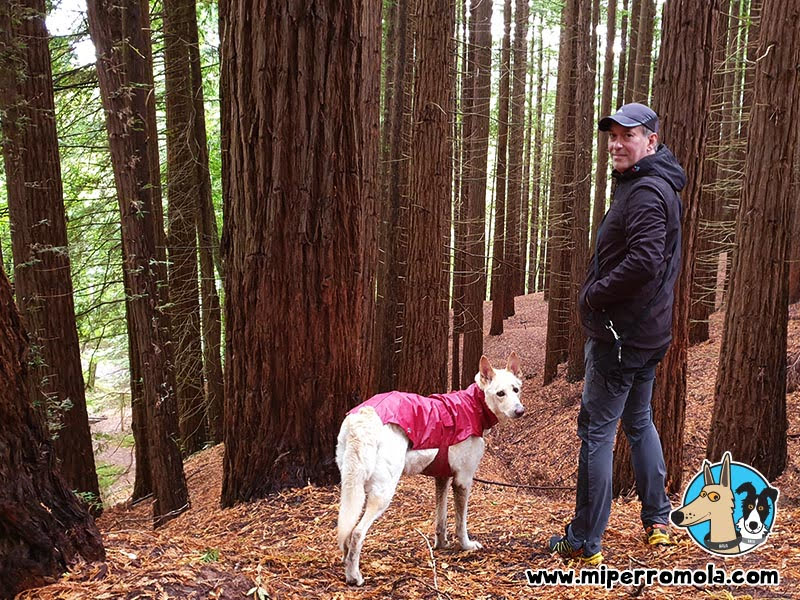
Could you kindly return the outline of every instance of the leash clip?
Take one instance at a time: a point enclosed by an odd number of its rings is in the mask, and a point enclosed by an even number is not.
[[[605,326],[612,334],[614,338],[615,342],[615,346],[617,349],[617,354],[618,362],[621,363],[621,354],[622,348],[621,339],[619,335],[614,328],[613,321],[609,319]]]

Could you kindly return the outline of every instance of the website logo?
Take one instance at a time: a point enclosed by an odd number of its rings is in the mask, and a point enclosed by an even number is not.
[[[777,513],[778,490],[770,485],[761,473],[749,465],[732,461],[730,452],[726,452],[721,462],[713,465],[704,459],[702,469],[691,481],[684,494],[682,506],[671,513],[671,520],[677,526],[685,528],[698,545],[711,554],[724,556],[744,554],[754,549],[766,540],[772,529]]]

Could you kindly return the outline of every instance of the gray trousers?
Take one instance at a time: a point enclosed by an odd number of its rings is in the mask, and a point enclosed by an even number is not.
[[[578,418],[578,435],[581,440],[578,473],[575,516],[567,528],[567,538],[574,548],[584,547],[585,554],[590,555],[600,551],[602,537],[607,526],[611,507],[613,453],[617,425],[619,420],[630,444],[637,491],[642,504],[641,515],[643,524],[668,523],[671,507],[665,492],[666,471],[660,439],[652,420],[651,401],[656,366],[666,352],[666,346],[657,350],[644,350],[623,346],[620,362],[614,344],[590,338],[585,345],[585,379],[580,412]]]

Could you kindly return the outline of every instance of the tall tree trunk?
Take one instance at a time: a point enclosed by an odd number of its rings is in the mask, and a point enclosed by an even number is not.
[[[595,126],[594,113],[596,59],[596,49],[591,42],[590,32],[593,26],[592,15],[592,0],[580,0],[577,18],[576,91],[575,95],[576,115],[575,121],[574,170],[575,189],[572,208],[571,229],[570,278],[568,300],[570,319],[568,338],[567,380],[576,381],[582,379],[584,374],[584,350],[585,336],[582,329],[577,303],[577,298],[586,275],[587,262],[589,257],[588,243],[589,213],[591,198],[592,143]]]
[[[507,177],[508,134],[511,40],[511,0],[504,0],[504,34],[501,53],[498,105],[498,128],[496,158],[495,191],[495,226],[493,243],[492,278],[491,291],[492,307],[490,335],[499,335],[503,333],[503,322],[507,315],[506,305],[510,298],[513,306],[513,298],[508,289],[510,285],[509,277],[510,273],[506,254],[507,246],[506,221],[507,206],[506,199]]]
[[[609,168],[608,159],[607,136],[600,132],[597,143],[597,166],[595,176],[595,192],[592,219],[592,224],[590,246],[590,253],[594,251],[598,227],[605,214],[607,195],[608,170]],[[602,91],[600,112],[602,118],[611,114],[612,88],[614,69],[614,50],[617,0],[609,0],[608,6]]]
[[[635,69],[629,76],[633,76],[633,90],[632,101],[647,104],[649,99],[650,79],[652,64],[652,52],[655,10],[655,0],[638,0],[641,7],[641,12],[638,25],[637,45]]]
[[[639,63],[638,51],[639,47],[638,39],[639,35],[641,16],[643,3],[650,0],[629,0],[630,4],[630,8],[628,26],[629,30],[628,37],[628,49],[626,70],[624,100],[623,105],[634,101],[635,87],[635,78],[637,67]]]
[[[532,171],[533,179],[531,207],[531,230],[529,256],[530,260],[528,287],[530,293],[539,291],[539,274],[544,253],[540,250],[540,239],[544,240],[545,236],[539,233],[540,225],[546,221],[539,217],[542,205],[542,173],[543,133],[544,129],[542,101],[545,95],[544,88],[545,75],[543,69],[543,22],[540,21],[538,35],[537,66],[536,115],[534,124],[535,130],[535,138],[533,154]]]
[[[509,317],[514,314],[514,297],[524,293],[525,257],[525,244],[522,219],[522,188],[524,128],[525,120],[525,91],[527,68],[527,40],[529,12],[528,7],[528,0],[517,0],[515,6],[515,29],[513,45],[513,78],[510,101],[508,176],[508,216],[506,261],[509,265],[510,281],[507,289],[511,292],[506,307],[506,313]]]
[[[338,427],[347,410],[365,393],[369,378],[369,348],[363,342],[363,320],[373,316],[361,274],[371,270],[375,221],[370,215],[375,191],[374,171],[378,156],[379,96],[374,95],[380,67],[380,2],[372,0],[345,5],[323,14],[311,3],[278,2],[267,12],[262,5],[227,4],[222,72],[229,94],[226,99],[230,140],[230,195],[226,200],[226,318],[228,351],[222,501],[226,507],[290,486],[333,483],[339,478],[333,454]],[[341,43],[320,46],[314,41],[332,39]],[[254,452],[253,439],[262,441]]]
[[[491,22],[492,4],[481,0],[473,0],[471,7],[471,16],[475,23],[475,45],[473,71],[473,83],[474,87],[472,109],[474,114],[471,132],[469,204],[466,208],[467,231],[466,240],[467,251],[464,314],[463,353],[461,373],[461,384],[464,388],[473,381],[483,350],[483,305],[486,276],[483,257],[486,198],[485,200],[488,156],[489,108],[491,92]]]
[[[470,176],[473,149],[472,138],[474,123],[473,105],[474,101],[474,75],[476,20],[471,12],[472,0],[464,0],[462,19],[467,21],[467,1],[470,5],[470,14],[468,32],[464,32],[464,48],[462,56],[461,97],[461,149],[459,165],[459,195],[454,198],[453,207],[454,253],[453,259],[454,269],[452,299],[453,321],[452,329],[451,388],[460,387],[461,375],[461,349],[466,318],[465,299],[465,292],[467,260],[467,230],[466,215],[471,185]]]
[[[569,241],[571,233],[572,206],[574,197],[575,119],[575,81],[576,72],[575,57],[576,24],[578,15],[577,0],[570,0],[563,5],[559,58],[555,126],[553,142],[552,170],[548,244],[550,281],[548,291],[548,317],[543,384],[547,385],[556,378],[558,364],[567,359],[568,331],[570,316],[570,258]]]
[[[794,199],[792,192],[793,163],[799,139],[800,97],[796,92],[800,83],[797,67],[800,62],[800,5],[796,3],[765,3],[761,15],[759,57],[756,67],[753,105],[750,120],[744,188],[737,220],[737,246],[730,282],[730,293],[722,343],[707,457],[717,461],[727,449],[739,461],[752,465],[771,481],[785,469],[787,456],[786,373],[786,349],[788,314],[788,263]]]
[[[447,275],[448,267],[449,225],[447,218],[451,193],[452,151],[450,130],[452,95],[454,12],[449,0],[420,2],[417,18],[416,62],[414,92],[414,126],[411,160],[412,164],[408,269],[405,304],[415,308],[406,314],[398,380],[400,389],[409,389],[424,395],[444,390],[447,384],[448,302]]]
[[[385,216],[386,224],[382,231],[386,237],[380,243],[380,254],[385,264],[382,268],[378,283],[378,307],[376,333],[381,341],[375,345],[378,390],[385,391],[396,388],[397,367],[401,348],[403,321],[403,304],[405,296],[405,281],[408,249],[407,245],[408,227],[408,165],[410,130],[411,79],[413,71],[413,26],[409,18],[409,2],[414,0],[398,0],[397,12],[395,62],[394,68],[395,80],[390,117],[390,154],[388,196],[384,201],[382,212]]]
[[[99,492],[87,412],[75,315],[55,117],[51,65],[45,21],[45,0],[6,3],[0,10],[0,111],[2,117],[3,153],[12,237],[17,302],[29,337],[31,352],[30,401],[45,404],[60,472],[71,489],[92,494],[98,501],[96,511],[100,511]]]
[[[618,63],[618,77],[616,101],[613,107],[618,108],[624,104],[625,96],[625,91],[627,84],[626,73],[628,53],[628,33],[629,13],[628,9],[629,5],[629,0],[623,0],[623,10],[620,28],[620,53]]]
[[[28,345],[12,296],[11,286],[4,272],[0,271],[0,423],[0,481],[0,530],[2,537],[0,548],[0,598],[11,598],[24,589],[49,584],[81,557],[87,561],[104,560],[105,554],[100,535],[90,514],[61,476],[42,412],[31,405],[29,396]],[[8,12],[0,7],[0,20],[5,32]]]
[[[148,3],[144,0],[128,0],[122,3],[108,0],[89,0],[88,5],[89,28],[98,55],[97,68],[108,133],[122,223],[124,268],[128,274],[131,294],[129,327],[133,328],[142,374],[142,391],[147,415],[149,455],[154,495],[153,515],[155,527],[163,524],[188,508],[188,497],[179,448],[176,442],[178,422],[169,320],[164,310],[166,274],[157,149],[157,139],[153,121],[154,113],[150,41],[146,34],[149,30]]]
[[[681,193],[683,210],[681,271],[675,289],[673,317],[672,343],[665,357],[658,367],[652,402],[654,424],[660,434],[667,471],[666,481],[670,492],[676,492],[681,488],[688,342],[688,318],[697,226],[697,214],[701,193],[713,63],[714,36],[718,12],[718,0],[700,3],[689,0],[673,0],[665,5],[662,40],[654,86],[654,108],[661,118],[660,139],[667,143],[686,172],[688,184]],[[629,451],[625,435],[618,435],[614,463],[614,488],[617,492],[630,490],[634,484]],[[691,62],[682,61],[687,56],[695,57]]]
[[[528,64],[529,78],[526,95],[527,100],[524,151],[523,156],[522,210],[521,241],[523,272],[523,279],[522,292],[525,293],[533,263],[529,261],[529,252],[531,235],[530,224],[533,218],[531,214],[531,185],[532,148],[534,125],[533,121],[534,109],[534,94],[536,73],[534,73],[532,67],[536,59],[537,46],[535,42],[535,34],[533,34],[529,50]],[[527,294],[532,292],[532,288],[527,290]]]
[[[195,200],[200,194],[200,171],[196,168],[193,87],[190,50],[192,41],[190,35],[191,23],[196,25],[195,0],[173,0],[164,4],[165,96],[166,105],[167,185],[169,233],[168,233],[170,314],[172,328],[181,448],[185,456],[201,449],[207,438],[206,427],[198,277],[197,223],[199,203]]]
[[[196,14],[195,10],[188,24],[188,47],[192,79],[192,92],[194,107],[191,118],[193,141],[191,148],[193,152],[198,183],[197,206],[197,238],[199,242],[201,310],[201,319],[203,342],[203,362],[206,398],[206,410],[209,438],[216,443],[222,442],[224,415],[224,384],[221,354],[221,312],[216,280],[215,264],[220,277],[224,279],[224,268],[220,254],[220,241],[215,211],[212,198],[203,91],[203,80],[200,56]]]
[[[720,20],[718,24],[714,52],[714,71],[712,85],[708,135],[701,202],[698,208],[698,236],[696,248],[695,269],[692,280],[689,332],[689,344],[696,344],[709,339],[709,318],[715,307],[719,255],[723,242],[723,236],[720,218],[722,208],[724,183],[719,180],[720,157],[724,152],[721,136],[724,117],[727,43],[729,28],[729,16],[730,0],[720,0]]]

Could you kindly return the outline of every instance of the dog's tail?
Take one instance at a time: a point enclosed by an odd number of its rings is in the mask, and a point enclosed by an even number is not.
[[[338,436],[336,452],[336,459],[341,475],[341,499],[338,518],[337,539],[340,550],[344,551],[345,543],[360,518],[365,501],[365,483],[373,474],[377,458],[379,435],[383,424],[380,418],[372,407],[363,407],[359,412],[348,416],[343,423]]]

